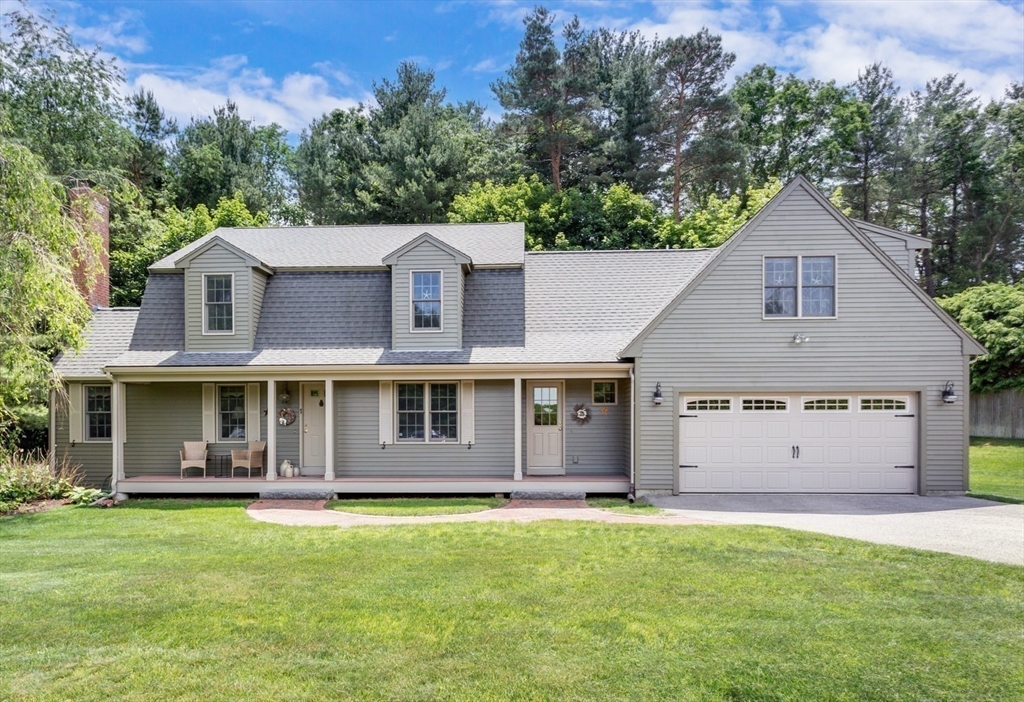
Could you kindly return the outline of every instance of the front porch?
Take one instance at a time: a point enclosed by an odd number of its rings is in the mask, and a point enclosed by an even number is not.
[[[321,477],[278,478],[272,481],[262,477],[249,478],[242,476],[234,478],[198,477],[181,478],[176,475],[153,475],[125,478],[119,481],[118,492],[131,495],[176,494],[257,494],[264,491],[302,491],[333,492],[340,495],[359,494],[506,494],[519,490],[538,492],[584,492],[588,494],[626,494],[630,486],[628,476],[592,475],[578,475],[553,477],[493,478],[475,477],[457,478],[401,477],[377,478],[337,478],[328,481]]]

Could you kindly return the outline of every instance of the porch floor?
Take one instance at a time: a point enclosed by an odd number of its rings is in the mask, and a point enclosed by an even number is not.
[[[516,490],[545,491],[579,491],[595,494],[623,494],[629,491],[629,477],[624,475],[582,475],[541,477],[524,475],[523,479],[477,477],[455,478],[427,477],[391,477],[369,478],[340,477],[327,482],[321,477],[278,478],[270,482],[264,477],[182,477],[172,475],[135,476],[118,481],[118,492],[129,494],[252,494],[267,490],[328,490],[343,494],[399,493],[404,494],[467,494],[508,493]]]

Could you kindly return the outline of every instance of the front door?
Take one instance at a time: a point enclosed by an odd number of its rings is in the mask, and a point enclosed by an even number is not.
[[[537,476],[564,475],[562,409],[561,411],[562,382],[539,382],[527,384],[528,398],[528,455],[527,474]]]
[[[301,383],[301,405],[302,425],[300,459],[303,475],[309,475],[322,474],[326,465],[325,450],[325,428],[326,424],[325,389],[324,383]]]

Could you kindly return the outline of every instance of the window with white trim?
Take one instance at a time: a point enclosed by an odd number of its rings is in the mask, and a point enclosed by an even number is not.
[[[112,435],[112,420],[111,397],[112,388],[108,385],[84,386],[86,392],[84,413],[85,425],[85,439],[92,441],[103,441],[110,440]]]
[[[397,440],[403,442],[458,442],[458,407],[459,383],[396,383],[396,410]]]
[[[849,411],[850,407],[850,402],[849,398],[816,398],[803,401],[803,411]]]
[[[763,283],[764,287],[763,304],[763,314],[765,318],[784,318],[817,317],[830,318],[836,316],[836,256],[804,256],[770,257],[765,256],[764,261]]]
[[[685,407],[687,411],[720,411],[731,412],[731,398],[705,398],[701,399],[687,399],[685,403]]]
[[[441,331],[442,327],[442,271],[413,271],[411,283],[412,325],[413,330]]]
[[[872,398],[862,397],[860,400],[860,411],[904,411],[908,408],[906,400],[894,398]]]
[[[592,388],[592,405],[613,405],[617,404],[617,382],[613,380],[611,381],[594,381]]]
[[[233,318],[234,314],[233,301],[233,274],[205,274],[203,278],[204,292],[204,334],[233,334]]]
[[[788,404],[786,400],[780,399],[750,398],[743,398],[741,401],[741,411],[788,411]]]
[[[218,385],[218,441],[246,441],[246,385]]]

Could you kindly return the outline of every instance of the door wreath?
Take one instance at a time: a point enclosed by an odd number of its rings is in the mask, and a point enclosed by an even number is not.
[[[296,416],[294,409],[290,408],[282,408],[278,413],[278,422],[283,426],[291,425],[295,422]]]
[[[590,412],[582,402],[574,406],[572,414],[572,418],[577,424],[584,425],[590,421]]]

